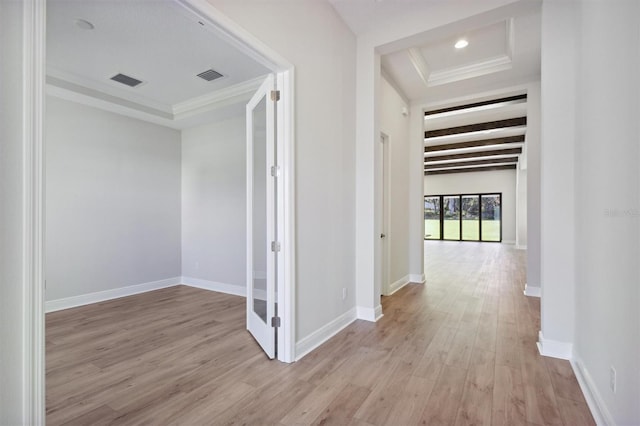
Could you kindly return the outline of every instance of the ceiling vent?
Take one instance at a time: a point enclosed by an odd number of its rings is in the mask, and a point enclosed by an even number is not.
[[[143,83],[142,81],[132,77],[120,73],[110,78],[112,79],[111,80],[121,83],[130,87],[135,87]]]
[[[210,69],[205,71],[198,74],[196,75],[199,77],[207,81],[212,81],[217,79],[223,77],[223,75],[212,69]]]

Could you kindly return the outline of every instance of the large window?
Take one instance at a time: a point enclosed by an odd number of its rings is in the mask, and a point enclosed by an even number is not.
[[[424,197],[425,239],[434,240],[477,241],[501,242],[501,193],[489,193],[487,194],[430,195]]]

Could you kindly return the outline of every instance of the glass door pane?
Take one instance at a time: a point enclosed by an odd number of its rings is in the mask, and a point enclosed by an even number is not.
[[[501,195],[499,194],[481,195],[481,207],[482,233],[481,237],[482,241],[501,241]]]
[[[479,195],[462,195],[462,240],[471,241],[478,241],[480,236],[479,217]]]
[[[444,233],[443,238],[447,240],[460,240],[460,196],[443,196],[443,212],[444,224],[443,222]]]
[[[440,239],[440,196],[428,196],[424,198],[424,201],[425,239]]]
[[[267,291],[267,264],[268,252],[267,219],[267,193],[268,189],[267,168],[266,113],[266,97],[263,97],[253,111],[253,179],[252,206],[253,212],[252,216],[253,242],[253,277],[252,286],[253,310],[263,322],[267,323],[266,295]]]
[[[275,220],[277,197],[275,186],[276,180],[271,175],[271,168],[275,163],[275,102],[271,100],[269,94],[274,87],[274,75],[269,75],[247,104],[246,108],[247,142],[246,148],[247,168],[247,301],[247,328],[266,353],[269,358],[275,358],[276,328],[271,326],[271,320],[275,315],[275,289],[277,260],[271,247],[277,231]]]

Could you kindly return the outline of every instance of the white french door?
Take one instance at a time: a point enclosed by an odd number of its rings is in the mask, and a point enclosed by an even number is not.
[[[276,115],[275,76],[269,75],[246,106],[247,142],[246,156],[247,164],[247,328],[271,360],[276,354],[277,313],[276,309],[277,253],[279,249],[277,239],[277,180],[278,170],[276,162]]]

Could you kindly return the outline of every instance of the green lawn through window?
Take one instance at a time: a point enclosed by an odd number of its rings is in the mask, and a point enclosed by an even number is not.
[[[500,241],[500,220],[483,220],[482,225],[483,241]],[[463,240],[468,240],[475,241],[479,240],[479,228],[477,220],[463,220]],[[460,236],[459,220],[444,220],[444,239],[449,239],[458,240]],[[439,219],[425,219],[425,239],[440,239]]]

